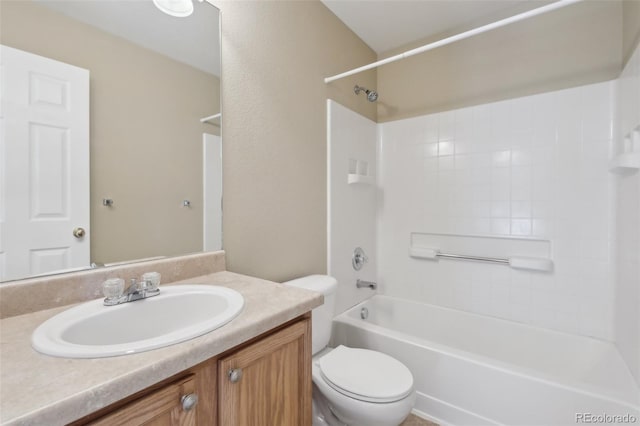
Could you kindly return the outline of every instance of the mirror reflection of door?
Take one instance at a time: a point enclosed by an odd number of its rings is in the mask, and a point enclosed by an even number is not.
[[[89,71],[81,68],[5,46],[0,46],[0,60],[2,64],[0,158],[0,281],[85,266],[90,263],[89,206]]]
[[[194,2],[194,12],[190,17],[176,18],[161,11],[150,1],[124,1],[102,0],[88,1],[58,0],[0,1],[0,40],[3,45],[90,70],[90,150],[88,162],[70,162],[64,167],[79,164],[90,165],[90,223],[73,223],[68,233],[78,226],[85,229],[84,243],[92,254],[81,267],[89,268],[91,264],[107,266],[137,260],[199,252],[203,249],[203,185],[202,133],[220,134],[220,112],[219,12],[208,2]],[[68,243],[51,245],[61,250],[38,253],[39,266],[25,273],[0,276],[0,282],[29,277],[52,270],[54,274],[77,266],[69,257]],[[0,199],[0,221],[7,218],[2,212],[4,203]],[[29,231],[14,231],[18,238],[23,238]],[[4,152],[5,160],[14,164],[13,157]],[[219,219],[222,212],[216,211],[210,217]],[[15,85],[4,75],[5,85]],[[6,250],[0,261],[7,264]],[[1,231],[0,240],[6,240],[6,232]],[[86,181],[73,178],[72,184]]]
[[[203,196],[204,212],[203,216],[204,220],[203,225],[203,246],[205,251],[221,250],[222,246],[222,141],[220,136],[204,133],[203,138]]]

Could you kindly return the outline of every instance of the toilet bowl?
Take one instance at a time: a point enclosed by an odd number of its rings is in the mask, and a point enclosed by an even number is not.
[[[413,378],[409,370],[403,364],[391,357],[376,351],[340,346],[334,349],[329,348],[313,358],[312,372],[314,385],[326,402],[331,412],[341,423],[333,423],[357,426],[398,426],[407,416],[415,403],[415,392],[413,386]],[[333,426],[332,422],[327,422],[328,426]]]
[[[313,357],[312,362],[314,426],[397,426],[408,416],[415,402],[415,393],[412,373],[401,362],[388,355],[372,350],[342,346],[332,348],[326,347],[329,342],[337,282],[332,276],[314,275],[283,283],[284,284],[321,292],[325,298],[325,303],[312,311],[312,345]]]

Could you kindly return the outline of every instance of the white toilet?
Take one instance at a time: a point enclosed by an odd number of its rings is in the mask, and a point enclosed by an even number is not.
[[[412,374],[406,366],[397,360],[387,355],[376,351],[340,346],[333,348],[327,348],[330,339],[337,281],[332,277],[321,275],[313,275],[286,282],[284,284],[323,293],[325,303],[312,311],[312,337],[313,363],[312,367],[313,383],[314,426],[397,426],[408,416],[415,402],[415,393]]]

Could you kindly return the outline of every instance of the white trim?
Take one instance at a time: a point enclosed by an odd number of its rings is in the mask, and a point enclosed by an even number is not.
[[[219,126],[219,122],[217,123],[213,120],[221,120],[222,113],[218,113],[213,115],[205,117],[200,119],[200,122],[205,123],[211,124]]]

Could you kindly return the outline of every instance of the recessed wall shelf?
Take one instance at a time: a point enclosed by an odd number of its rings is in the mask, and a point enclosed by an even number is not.
[[[619,153],[609,162],[609,171],[616,173],[622,173],[640,169],[640,125],[638,125],[623,138],[618,148]]]
[[[475,235],[424,233],[412,232],[410,236],[409,256],[416,259],[424,259],[436,261],[440,259],[453,260],[462,260],[505,265],[515,269],[543,272],[549,273],[553,272],[554,266],[551,256],[551,241],[531,238],[503,237]]]
[[[609,166],[609,170],[613,172],[620,172],[632,170],[636,169],[640,169],[640,152],[629,152],[620,154],[615,157],[610,161]]]
[[[357,183],[370,185],[374,183],[374,177],[372,176],[368,176],[357,174],[348,173],[348,183],[351,184],[357,184]]]
[[[348,184],[363,184],[372,185],[375,181],[374,176],[370,175],[369,166],[369,162],[364,160],[349,159]]]

